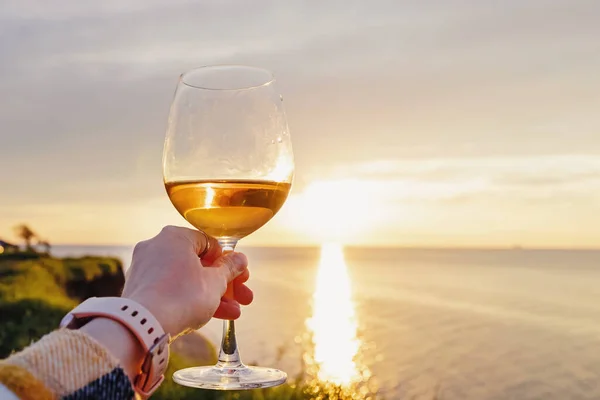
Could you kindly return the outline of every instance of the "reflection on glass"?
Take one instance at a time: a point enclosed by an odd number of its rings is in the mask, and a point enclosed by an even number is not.
[[[322,248],[313,301],[313,315],[305,322],[312,336],[313,351],[312,360],[316,365],[319,380],[333,383],[339,385],[347,385],[361,378],[355,359],[360,347],[360,342],[357,337],[357,325],[352,297],[351,283],[348,274],[342,247],[337,244],[324,244]]]

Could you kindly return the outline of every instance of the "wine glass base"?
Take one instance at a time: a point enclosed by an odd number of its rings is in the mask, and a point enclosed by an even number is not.
[[[220,390],[244,390],[270,387],[282,384],[286,381],[288,375],[284,372],[270,367],[244,366],[229,368],[221,368],[213,366],[187,368],[177,371],[173,375],[173,380],[177,383],[184,386],[207,389]]]

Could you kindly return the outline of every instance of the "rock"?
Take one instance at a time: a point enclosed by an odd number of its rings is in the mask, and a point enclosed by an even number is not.
[[[198,332],[193,332],[177,339],[171,346],[171,351],[182,356],[187,360],[194,363],[194,365],[211,365],[216,363],[217,359],[215,347],[213,346],[211,342]]]

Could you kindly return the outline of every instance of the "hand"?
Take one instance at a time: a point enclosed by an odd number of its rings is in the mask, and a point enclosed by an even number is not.
[[[166,332],[175,337],[190,329],[197,329],[205,324],[213,317],[225,319],[238,319],[241,313],[240,304],[247,305],[253,300],[252,291],[244,284],[249,278],[246,256],[241,253],[230,253],[223,255],[220,247],[214,238],[210,238],[208,243],[205,235],[198,231],[179,227],[167,226],[154,238],[138,243],[135,247],[131,266],[127,272],[125,287],[122,296],[138,302],[149,310],[159,321]],[[232,299],[223,298],[229,282],[233,282],[234,295]],[[203,253],[208,245],[210,250],[201,259],[197,256]]]

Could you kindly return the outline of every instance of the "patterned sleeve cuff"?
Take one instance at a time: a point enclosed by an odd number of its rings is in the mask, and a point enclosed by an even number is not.
[[[29,372],[25,369],[18,366],[9,364],[5,362],[0,362],[0,382],[15,395],[21,400],[32,400],[36,399],[43,400],[49,400],[57,398],[42,382],[37,379]]]
[[[0,368],[0,380],[19,397],[23,399],[34,398],[25,396],[28,393],[38,399],[52,398],[73,399],[130,399],[134,397],[134,392],[127,376],[119,365],[118,360],[114,357],[100,344],[84,333],[76,330],[61,329],[45,336],[36,343],[7,359]],[[41,397],[38,389],[34,392],[27,389],[23,395],[9,382],[20,382],[24,380],[15,378],[19,374],[29,374],[29,378],[34,377],[30,382],[40,384],[51,397]],[[13,376],[14,379],[7,381],[7,376]],[[2,375],[3,368],[7,371]],[[10,374],[11,365],[13,370]]]

